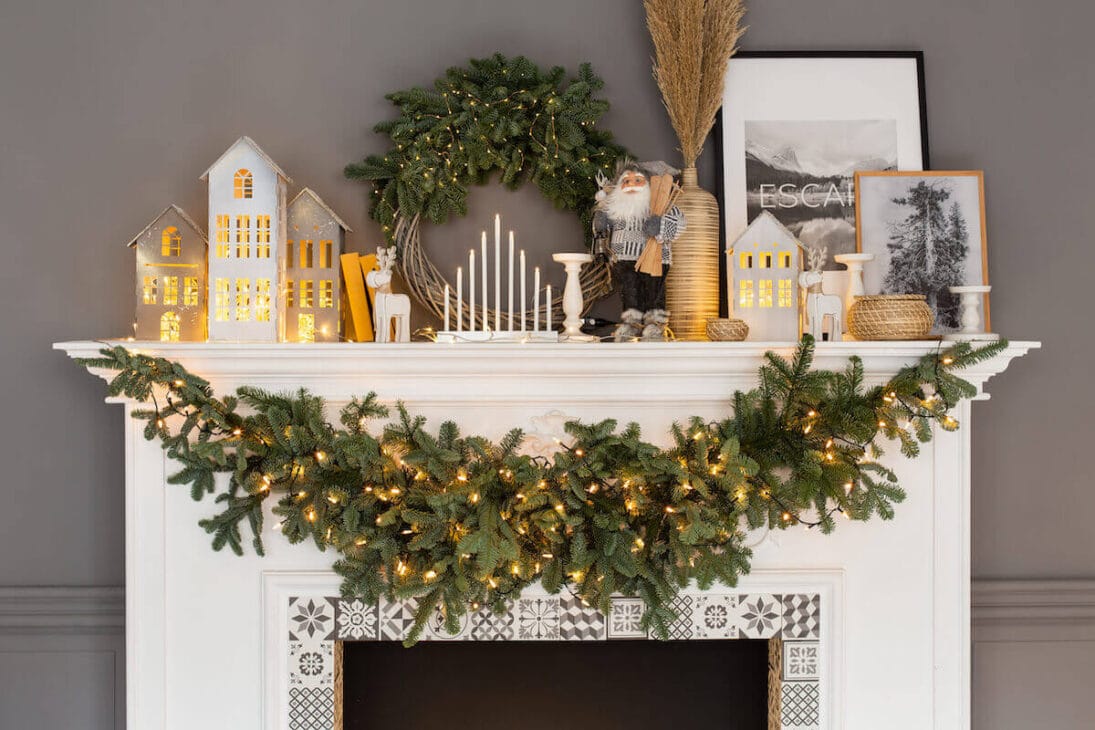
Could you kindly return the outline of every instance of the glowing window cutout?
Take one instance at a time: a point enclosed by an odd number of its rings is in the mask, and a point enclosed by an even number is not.
[[[298,341],[306,343],[315,342],[315,318],[314,314],[308,313],[302,313],[298,315]]]
[[[310,280],[301,280],[299,283],[299,307],[303,309],[306,308],[312,308],[314,305],[314,282]]]
[[[289,269],[295,268],[296,261],[293,254],[294,252],[294,241],[289,239],[286,243],[285,254],[286,267]]]
[[[791,268],[792,262],[792,256],[791,252],[779,252],[778,264],[780,268]]]
[[[329,280],[324,280],[320,282],[319,299],[319,308],[333,308],[333,281]]]
[[[753,255],[750,253],[742,253],[740,256],[740,269],[751,269],[753,266]]]
[[[270,258],[270,216],[266,215],[261,215],[256,217],[256,258]]]
[[[285,297],[285,304],[288,309],[294,307],[294,284],[293,280],[286,280]]]
[[[322,268],[330,268],[332,264],[333,241],[329,240],[321,240],[320,243],[319,266]]]
[[[773,281],[769,279],[759,281],[758,302],[759,308],[773,308]]]
[[[197,306],[200,300],[199,281],[198,277],[185,277],[184,282],[183,306]]]
[[[270,293],[271,283],[270,279],[257,279],[255,283],[255,317],[256,321],[266,322],[270,321]]]
[[[230,224],[230,217],[227,215],[216,215],[216,256],[219,258],[228,258],[230,254],[229,241],[230,234],[229,230]]]
[[[158,284],[156,276],[145,276],[143,279],[143,304],[155,304],[157,300],[157,288]]]
[[[314,248],[312,240],[302,240],[300,243],[300,267],[304,269],[309,269],[313,267],[313,258]]]
[[[164,277],[164,285],[163,304],[169,306],[177,306],[179,295],[179,282],[177,276]]]
[[[169,226],[162,231],[161,238],[161,255],[165,257],[177,257],[181,255],[181,235],[177,228],[173,226]]]
[[[739,306],[743,308],[753,308],[754,304],[754,282],[749,280],[739,282]]]
[[[778,285],[778,306],[781,308],[789,308],[793,306],[793,292],[792,281],[789,279],[780,279]]]
[[[250,280],[246,278],[237,278],[235,281],[236,299],[236,321],[249,321],[251,312],[250,305]]]
[[[772,253],[768,252],[764,252],[759,254],[759,268],[772,268],[773,258]]]
[[[171,311],[167,311],[161,316],[160,325],[160,340],[164,342],[177,342],[180,338],[180,319],[177,313]]]
[[[251,199],[253,196],[253,177],[250,171],[246,169],[240,169],[235,173],[234,180],[234,197],[237,199]]]
[[[217,278],[215,284],[215,320],[221,322],[226,322],[230,320],[230,307],[231,303],[230,284],[228,278]]]

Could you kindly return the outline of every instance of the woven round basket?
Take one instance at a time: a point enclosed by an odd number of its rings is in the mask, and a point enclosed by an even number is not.
[[[706,325],[706,331],[708,339],[712,341],[725,341],[730,342],[745,341],[749,331],[748,325],[743,320],[737,319],[708,319]]]
[[[858,340],[912,340],[928,338],[934,322],[934,315],[924,295],[880,295],[858,296],[850,308],[848,314],[848,324],[850,333]]]
[[[438,319],[444,317],[445,303],[445,289],[448,281],[429,259],[421,243],[418,216],[408,219],[396,213],[394,240],[398,250],[400,271],[410,294]],[[593,263],[583,266],[579,279],[583,296],[583,315],[593,303],[612,292],[612,283],[610,268],[604,261],[595,259]],[[470,307],[466,298],[463,304],[463,311],[456,312],[455,285],[450,285],[450,307],[453,317],[464,317],[466,323]],[[564,315],[562,311],[562,299],[563,287],[559,287],[559,296],[553,296],[552,310],[553,320],[561,321]],[[496,319],[494,310],[483,311],[481,307],[476,307],[476,323],[482,323],[485,314],[492,328]],[[525,314],[527,320],[531,322],[533,313],[530,309]],[[503,322],[508,315],[504,311],[502,315]],[[515,321],[521,312],[514,312]],[[545,309],[541,306],[541,318]]]

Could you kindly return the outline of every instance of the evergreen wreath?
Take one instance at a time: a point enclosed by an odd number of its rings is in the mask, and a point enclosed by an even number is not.
[[[717,581],[732,587],[751,564],[743,528],[805,526],[831,532],[838,512],[850,519],[891,518],[905,495],[892,471],[879,463],[881,437],[899,442],[901,452],[911,459],[932,436],[932,424],[954,431],[959,425],[948,411],[977,390],[953,371],[995,356],[1008,345],[1002,340],[976,349],[962,342],[900,370],[885,386],[866,387],[862,362],[854,356],[845,371],[811,370],[815,345],[807,335],[790,360],[768,352],[756,389],[732,394],[733,415],[710,423],[696,417],[672,427],[673,445],[664,449],[644,441],[637,424],[569,422],[565,429],[572,439],[551,459],[520,454],[523,433],[515,428],[499,442],[461,434],[456,423],[447,420],[434,432],[399,404],[395,419],[374,435],[369,421],[390,415],[372,393],[341,408],[339,428],[326,421],[324,400],[307,392],[276,394],[241,386],[234,396],[215,397],[209,383],[174,362],[113,347],[81,365],[116,370],[109,392],[152,404],[132,414],[145,422],[145,438],[161,440],[167,455],[182,465],[168,483],[189,485],[195,501],[215,492],[215,474],[229,473],[227,486],[214,498],[221,510],[199,524],[212,535],[213,548],[243,552],[242,522],[247,522],[255,551],[262,554],[263,503],[273,498],[281,532],[292,544],[308,540],[341,556],[334,564],[346,596],[417,599],[416,622],[406,643],[415,643],[433,612],[442,611],[448,631],[457,633],[461,615],[483,604],[501,612],[537,579],[550,593],[566,589],[607,614],[613,592],[644,599],[643,626],[664,639],[675,616],[671,600],[693,579],[703,589]]]
[[[374,131],[391,136],[393,146],[384,154],[369,155],[363,162],[347,165],[345,176],[374,183],[369,216],[380,224],[387,240],[398,246],[403,277],[417,298],[441,316],[445,280],[420,250],[418,228],[421,218],[441,225],[452,215],[466,215],[469,186],[485,184],[496,171],[502,184],[513,190],[531,181],[556,208],[577,213],[586,231],[590,231],[597,172],[608,172],[626,151],[612,141],[612,134],[595,126],[610,104],[595,95],[604,85],[586,62],[572,78],[561,66],[544,71],[523,55],[512,59],[498,55],[470,61],[466,67],[451,67],[430,88],[416,87],[386,95],[400,109],[398,118],[376,124]],[[582,281],[587,303],[609,292],[608,268],[599,262],[583,271]]]

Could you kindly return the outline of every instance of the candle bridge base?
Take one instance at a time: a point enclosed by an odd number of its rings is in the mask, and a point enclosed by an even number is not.
[[[436,333],[436,343],[522,343],[526,342],[551,343],[560,341],[559,333],[552,331],[534,331],[530,330],[522,331],[483,331],[479,330],[471,331],[448,331],[440,331]]]

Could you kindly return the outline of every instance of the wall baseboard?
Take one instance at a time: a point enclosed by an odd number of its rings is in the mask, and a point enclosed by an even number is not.
[[[20,635],[123,634],[124,630],[125,588],[112,586],[104,587],[0,587],[0,635]]]
[[[1095,641],[1095,579],[1067,579],[1063,580],[974,580],[972,588],[972,635],[974,643],[985,642],[1054,642]]]

